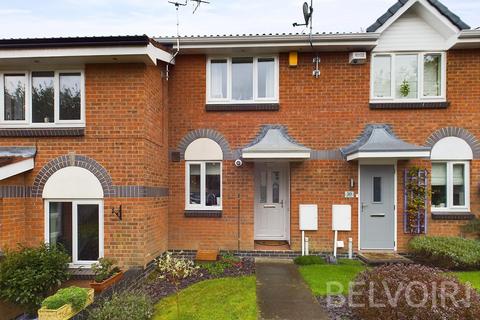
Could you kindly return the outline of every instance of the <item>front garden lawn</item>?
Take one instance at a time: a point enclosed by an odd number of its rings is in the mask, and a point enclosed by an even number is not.
[[[202,281],[180,291],[180,319],[205,320],[209,319],[216,320],[224,319],[228,320],[239,319],[257,319],[256,288],[256,284],[255,277],[249,276],[250,277],[225,278]],[[176,298],[174,294],[161,300],[155,307],[154,320],[177,320]]]
[[[348,292],[349,283],[356,278],[357,274],[365,270],[366,266],[358,260],[339,259],[337,265],[329,264],[320,264],[299,266],[299,270],[302,276],[311,289],[315,296],[326,296],[332,294],[336,295],[339,294],[347,294]],[[337,282],[341,284],[342,288],[340,288],[336,285],[332,286],[333,292],[328,292],[327,282]]]
[[[460,281],[464,283],[469,282],[471,286],[480,292],[480,271],[465,271],[463,272],[455,272],[453,273]]]

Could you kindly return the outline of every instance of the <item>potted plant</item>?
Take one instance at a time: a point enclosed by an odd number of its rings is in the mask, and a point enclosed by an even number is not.
[[[94,281],[89,284],[96,292],[100,292],[111,286],[117,282],[123,277],[123,272],[114,264],[116,263],[113,259],[107,258],[100,258],[98,262],[92,265],[92,270],[94,273]]]
[[[400,86],[400,92],[403,98],[404,97],[408,97],[408,96],[410,93],[410,86],[409,82],[405,79],[404,79]]]
[[[70,319],[80,311],[93,302],[94,293],[93,289],[75,287],[74,285],[70,287],[58,290],[55,294],[47,298],[42,302],[42,306],[38,313],[39,320],[63,320]]]

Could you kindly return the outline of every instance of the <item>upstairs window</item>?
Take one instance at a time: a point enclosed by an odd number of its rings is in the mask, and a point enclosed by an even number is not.
[[[84,124],[84,106],[85,102],[84,95],[84,78],[83,71],[64,72],[62,71],[33,71],[31,72],[8,72],[0,73],[1,80],[0,83],[0,92],[3,96],[0,100],[0,126],[7,127],[38,127],[61,126],[80,126]]]
[[[445,55],[442,53],[381,53],[373,55],[372,62],[371,87],[371,94],[372,100],[379,100],[385,102],[391,101],[393,102],[438,101],[445,100],[446,94]]]
[[[277,57],[229,57],[227,58],[212,58],[208,60],[207,67],[207,102],[214,103],[245,103],[278,102],[278,61]]]

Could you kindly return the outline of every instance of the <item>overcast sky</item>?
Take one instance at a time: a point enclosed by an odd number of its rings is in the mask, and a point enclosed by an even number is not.
[[[150,36],[176,35],[176,20],[175,7],[164,0],[0,0],[0,38],[65,36],[146,34]],[[194,15],[192,4],[180,8],[180,34],[185,35],[253,33],[302,32],[302,27],[292,28],[292,22],[302,22],[301,4],[305,0],[210,0],[210,5],[201,5]],[[365,29],[390,7],[397,0],[314,0],[314,32],[333,31],[360,31]],[[442,0],[442,2],[474,28],[480,26],[480,0]]]

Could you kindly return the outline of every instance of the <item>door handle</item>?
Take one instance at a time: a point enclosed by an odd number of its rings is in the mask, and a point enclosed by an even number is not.
[[[365,208],[369,205],[363,202],[361,204],[361,209],[362,213],[363,213],[365,209]]]
[[[273,205],[265,205],[262,207],[267,208],[274,208],[277,206]]]
[[[284,201],[283,198],[280,202],[281,206],[282,209],[284,206]]]

